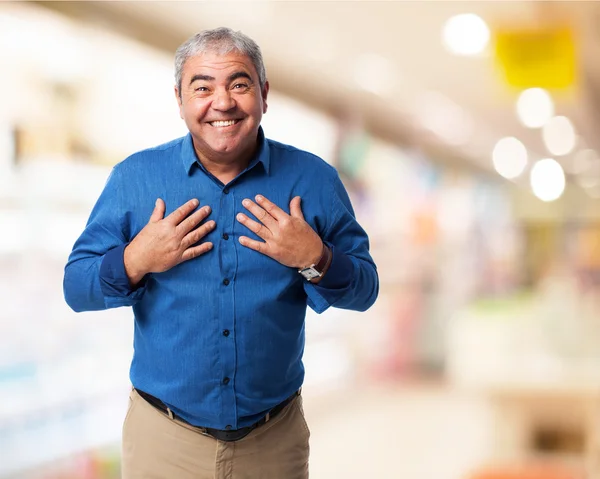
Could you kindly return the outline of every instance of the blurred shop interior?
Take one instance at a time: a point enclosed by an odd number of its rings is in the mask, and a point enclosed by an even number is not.
[[[34,2],[0,2],[0,479],[115,479],[119,477],[119,442],[129,387],[128,370],[132,352],[132,310],[74,314],[62,298],[62,274],[66,258],[113,166],[132,153],[186,134],[173,94],[173,55],[177,46],[199,30],[226,25],[254,37],[263,50],[271,91],[263,126],[267,137],[314,152],[337,168],[351,196],[359,220],[369,234],[381,281],[380,300],[365,314],[332,309],[320,316],[307,312],[305,407],[311,431],[311,477],[318,479],[559,479],[600,478],[600,134],[600,2],[274,2]]]

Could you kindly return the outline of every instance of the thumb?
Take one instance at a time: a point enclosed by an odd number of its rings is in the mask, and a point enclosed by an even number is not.
[[[301,208],[301,198],[300,196],[296,196],[291,200],[290,205],[290,213],[292,217],[299,218],[303,220],[304,220],[304,217]]]
[[[165,211],[165,204],[163,200],[159,198],[158,198],[155,203],[155,207],[150,218],[150,222],[152,223],[157,222],[163,219]]]

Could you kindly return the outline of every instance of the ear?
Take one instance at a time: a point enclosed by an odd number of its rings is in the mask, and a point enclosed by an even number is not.
[[[267,98],[269,90],[269,83],[270,82],[266,81],[261,93],[263,102],[263,114],[267,112],[268,106],[267,102]]]
[[[177,86],[175,86],[174,89],[174,91],[178,105],[180,116],[181,119],[184,119],[183,110],[183,106],[180,92]]]

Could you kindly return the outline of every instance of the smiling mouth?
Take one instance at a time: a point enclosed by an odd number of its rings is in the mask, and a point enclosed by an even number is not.
[[[238,123],[241,120],[228,120],[226,121],[217,121],[209,122],[210,125],[217,128],[221,128],[231,126]]]

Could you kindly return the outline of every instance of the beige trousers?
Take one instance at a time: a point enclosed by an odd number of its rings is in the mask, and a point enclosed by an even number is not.
[[[302,405],[302,397],[298,396],[273,419],[253,431],[247,437],[235,442],[223,442],[201,433],[199,429],[168,416],[148,403],[133,389],[123,427],[122,460],[122,479],[308,479],[309,439],[310,433],[305,420]]]

